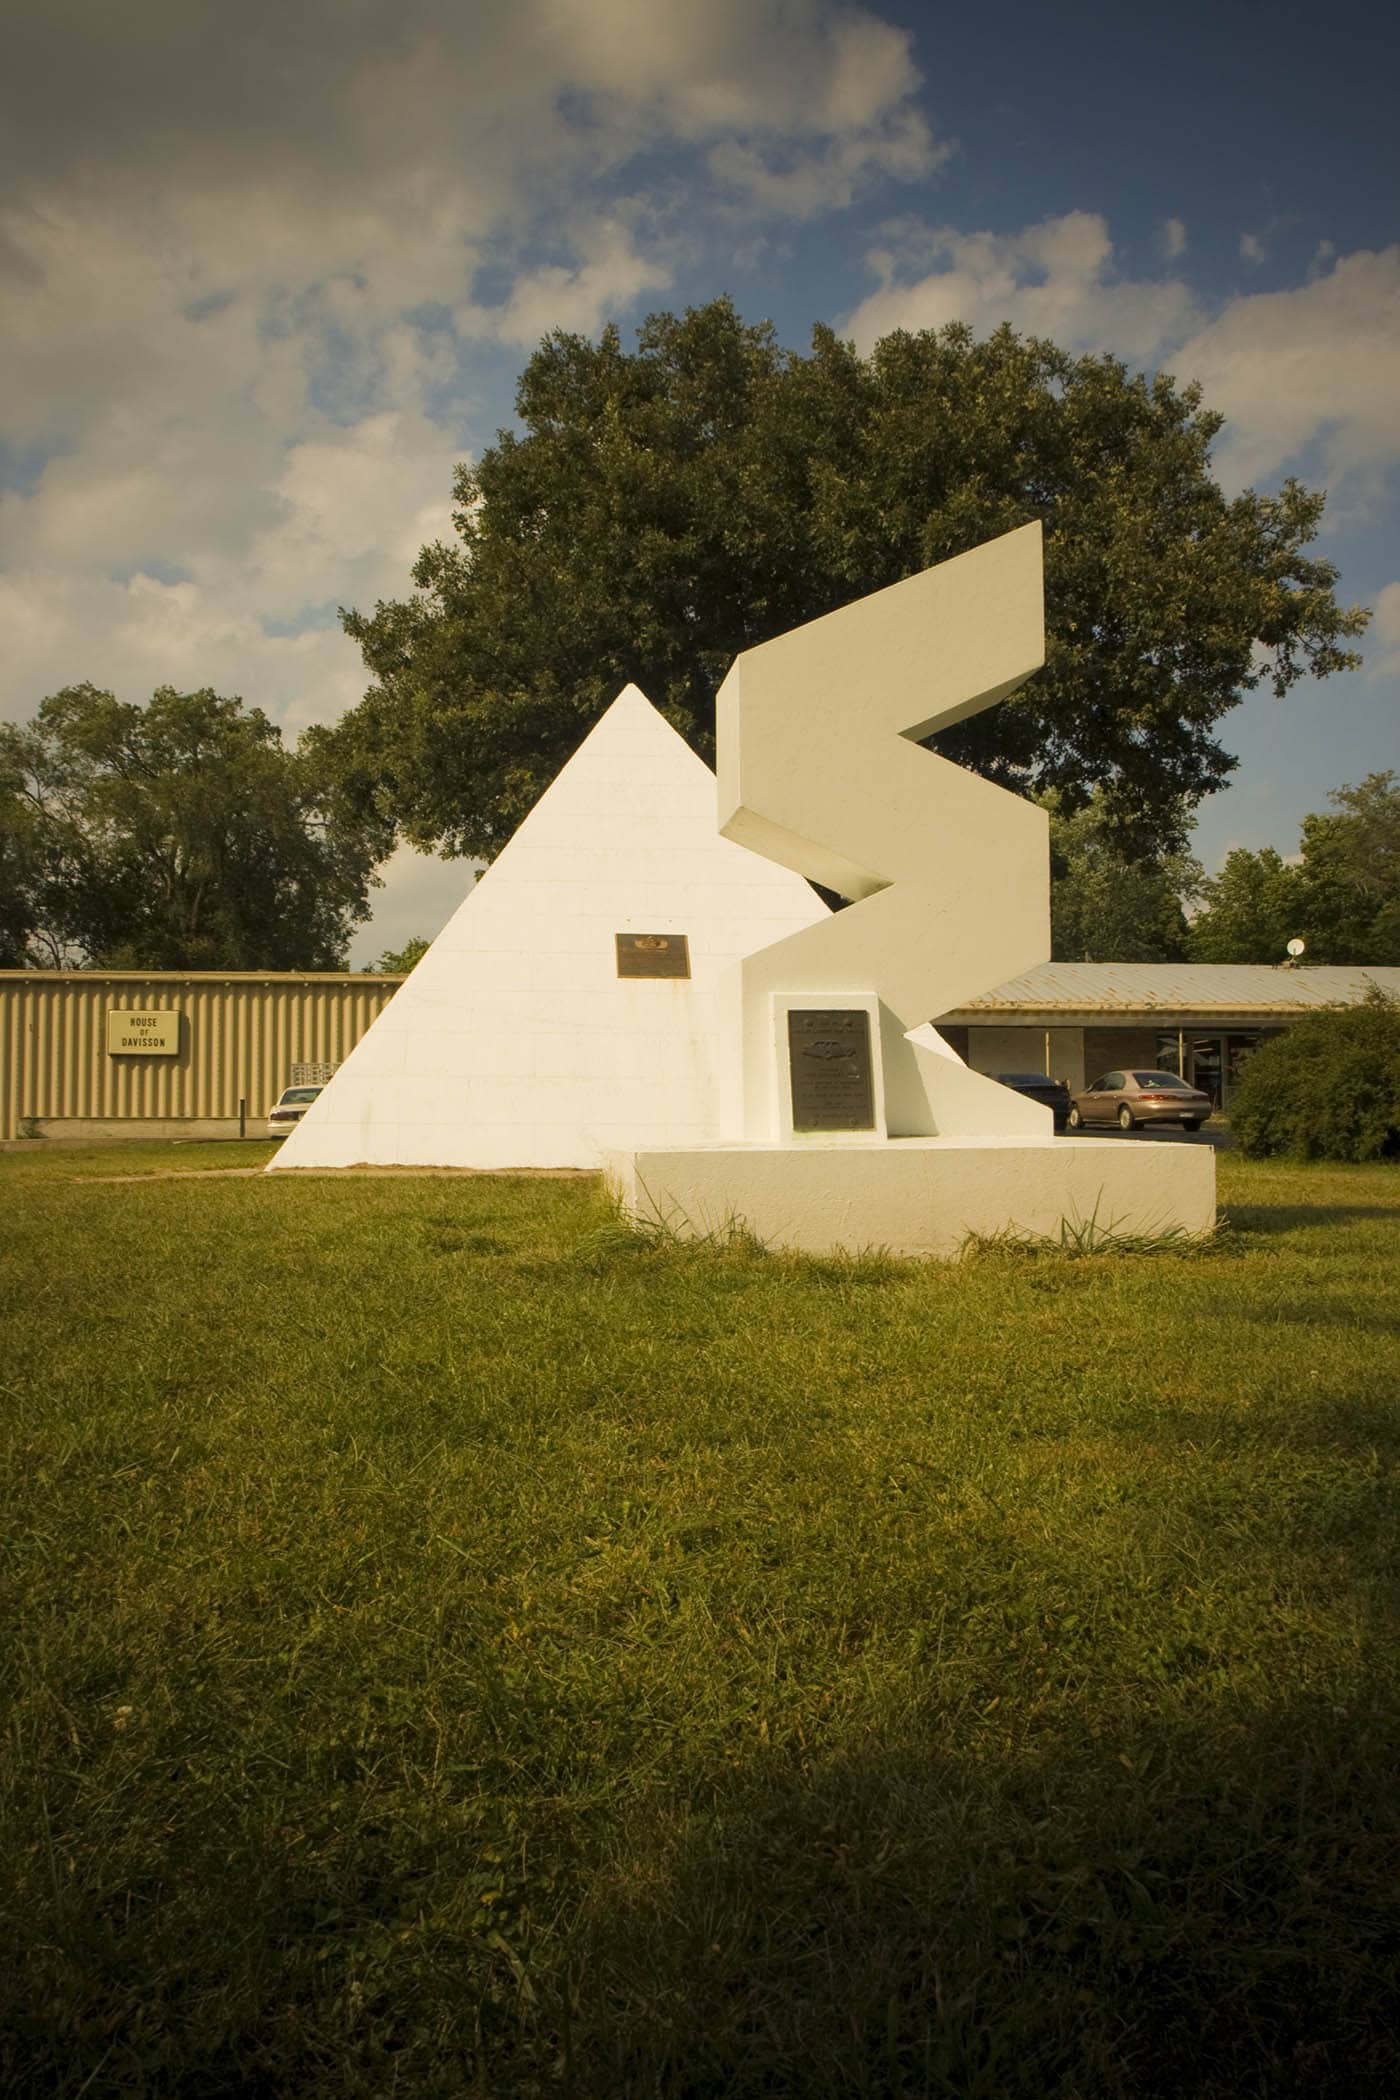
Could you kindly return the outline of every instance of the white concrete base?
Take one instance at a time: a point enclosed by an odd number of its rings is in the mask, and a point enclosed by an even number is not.
[[[1202,1234],[1215,1224],[1215,1158],[1212,1148],[1103,1139],[945,1138],[896,1139],[857,1147],[750,1145],[604,1153],[604,1172],[628,1216],[662,1223],[687,1238],[739,1224],[769,1247],[816,1253],[884,1249],[899,1255],[953,1257],[970,1234],[1020,1233],[1059,1236],[1063,1222],[1075,1229],[1093,1219],[1101,1232]]]

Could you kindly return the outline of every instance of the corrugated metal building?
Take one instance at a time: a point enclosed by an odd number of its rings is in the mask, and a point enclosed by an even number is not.
[[[0,970],[0,1140],[38,1128],[47,1136],[223,1136],[264,1132],[267,1109],[300,1065],[341,1064],[402,980],[396,977],[339,974],[34,972]],[[1067,1079],[1075,1090],[1114,1066],[1178,1070],[1225,1107],[1244,1060],[1261,1039],[1312,1008],[1357,1003],[1373,983],[1400,998],[1400,967],[1308,968],[1238,965],[1049,963],[987,993],[936,1023],[974,1070],[1039,1072]]]
[[[376,975],[209,972],[57,972],[0,970],[0,1139],[27,1134],[36,1123],[45,1136],[222,1136],[263,1132],[267,1109],[301,1063],[335,1066],[345,1059],[402,979]]]

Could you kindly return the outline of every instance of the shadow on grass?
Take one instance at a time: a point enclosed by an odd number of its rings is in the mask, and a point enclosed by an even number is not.
[[[718,1791],[711,1811],[647,1849],[637,1845],[591,1902],[578,1951],[566,2049],[584,2091],[667,2095],[677,2100],[776,2094],[958,2095],[958,2100],[1103,2096],[1140,2100],[1298,2094],[1393,2095],[1400,2087],[1400,2037],[1393,2026],[1393,1978],[1400,1955],[1400,1807],[1392,1781],[1400,1734],[1394,1685],[1361,1680],[1341,1705],[1304,1695],[1264,1712],[1234,1711],[1228,1692],[1097,1737],[1063,1724],[999,1734],[995,1711],[952,1731],[929,1718],[811,1771],[761,1771]]]
[[[611,1847],[559,1877],[565,1854],[525,1857],[506,1820],[479,1825],[471,1845],[448,1817],[403,1851],[374,1820],[355,1835],[355,1871],[336,1880],[298,1866],[296,1850],[208,1866],[257,1899],[228,1910],[223,1947],[168,1948],[164,1971],[152,1971],[150,1939],[114,1914],[47,1935],[29,1975],[38,1990],[0,2041],[23,2094],[371,2099],[391,2095],[747,2100],[851,2094],[878,2100],[1237,2100],[1303,2096],[1392,2100],[1400,2081],[1393,1989],[1400,1948],[1400,1801],[1393,1783],[1400,1741],[1395,1685],[1361,1663],[1350,1683],[1248,1708],[1203,1647],[1175,1654],[1150,1715],[1089,1721],[1074,1699],[1074,1671],[1093,1672],[1089,1639],[1053,1659],[1059,1694],[1041,1710],[1023,1697],[1009,1722],[995,1697],[952,1707],[936,1682],[858,1746],[820,1756],[760,1747],[678,1801],[665,1790],[613,1821]],[[455,1889],[432,1893],[442,1847],[458,1869]],[[159,1910],[159,1888],[139,1888],[136,1907]]]
[[[1354,1300],[1331,1302],[1313,1296],[1306,1304],[1242,1313],[1236,1308],[1200,1306],[1198,1316],[1239,1323],[1243,1319],[1253,1327],[1311,1330],[1329,1327],[1374,1334],[1395,1341],[1396,1321],[1382,1312],[1372,1314],[1357,1310]]]
[[[1390,1485],[1389,1468],[1400,1472],[1400,1409],[1386,1392],[1360,1393],[1341,1385],[1317,1390],[1306,1403],[1266,1396],[1242,1407],[1230,1402],[1217,1406],[1204,1401],[1169,1403],[1158,1398],[1122,1405],[1117,1412],[1114,1430],[1129,1443],[1150,1440],[1154,1449],[1234,1450],[1243,1461],[1283,1453],[1297,1453],[1325,1459],[1353,1486],[1380,1468]],[[1385,1526],[1377,1551],[1392,1551],[1391,1527]]]
[[[600,1825],[519,1764],[504,1791],[472,1772],[446,1795],[384,1796],[347,1742],[326,1749],[322,1838],[282,1822],[271,1772],[266,1815],[247,1822],[211,1801],[182,1830],[168,1863],[95,1910],[60,1890],[0,2039],[16,2093],[378,2100],[381,2094],[738,2100],[778,2095],[954,2096],[960,2100],[1262,2100],[1295,2095],[1391,2100],[1400,2087],[1393,1981],[1400,1956],[1400,1694],[1364,1643],[1350,1672],[1255,1705],[1235,1692],[1229,1650],[1190,1636],[1125,1673],[1113,1667],[1114,1629],[1065,1621],[955,1688],[932,1657],[909,1663],[889,1689],[888,1714],[854,1743],[766,1745],[753,1725],[729,1763],[618,1802]],[[208,1876],[225,1894],[221,1937],[186,1945],[165,1904]]]
[[[1394,1205],[1329,1203],[1324,1206],[1302,1205],[1263,1205],[1232,1202],[1224,1206],[1230,1228],[1247,1235],[1276,1236],[1304,1231],[1335,1231],[1339,1225],[1384,1220],[1394,1223],[1400,1220],[1400,1200]]]

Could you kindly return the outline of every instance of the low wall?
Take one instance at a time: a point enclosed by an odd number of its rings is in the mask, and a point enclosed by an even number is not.
[[[193,1141],[238,1138],[243,1134],[237,1118],[192,1118],[109,1119],[95,1118],[39,1118],[34,1129],[39,1142],[92,1143],[180,1140]],[[266,1112],[247,1118],[246,1135],[253,1137],[266,1136]],[[4,1142],[21,1146],[30,1141],[21,1136]]]

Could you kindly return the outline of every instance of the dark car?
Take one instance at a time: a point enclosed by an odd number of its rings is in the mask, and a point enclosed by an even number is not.
[[[1063,1128],[1071,1113],[1071,1096],[1068,1084],[1039,1073],[1004,1072],[993,1075],[997,1082],[1053,1110],[1055,1128]]]
[[[1077,1130],[1094,1123],[1116,1122],[1125,1132],[1146,1123],[1176,1122],[1189,1132],[1197,1129],[1211,1116],[1212,1099],[1175,1074],[1156,1070],[1117,1071],[1102,1075],[1085,1090],[1075,1095],[1067,1117],[1070,1129]]]

